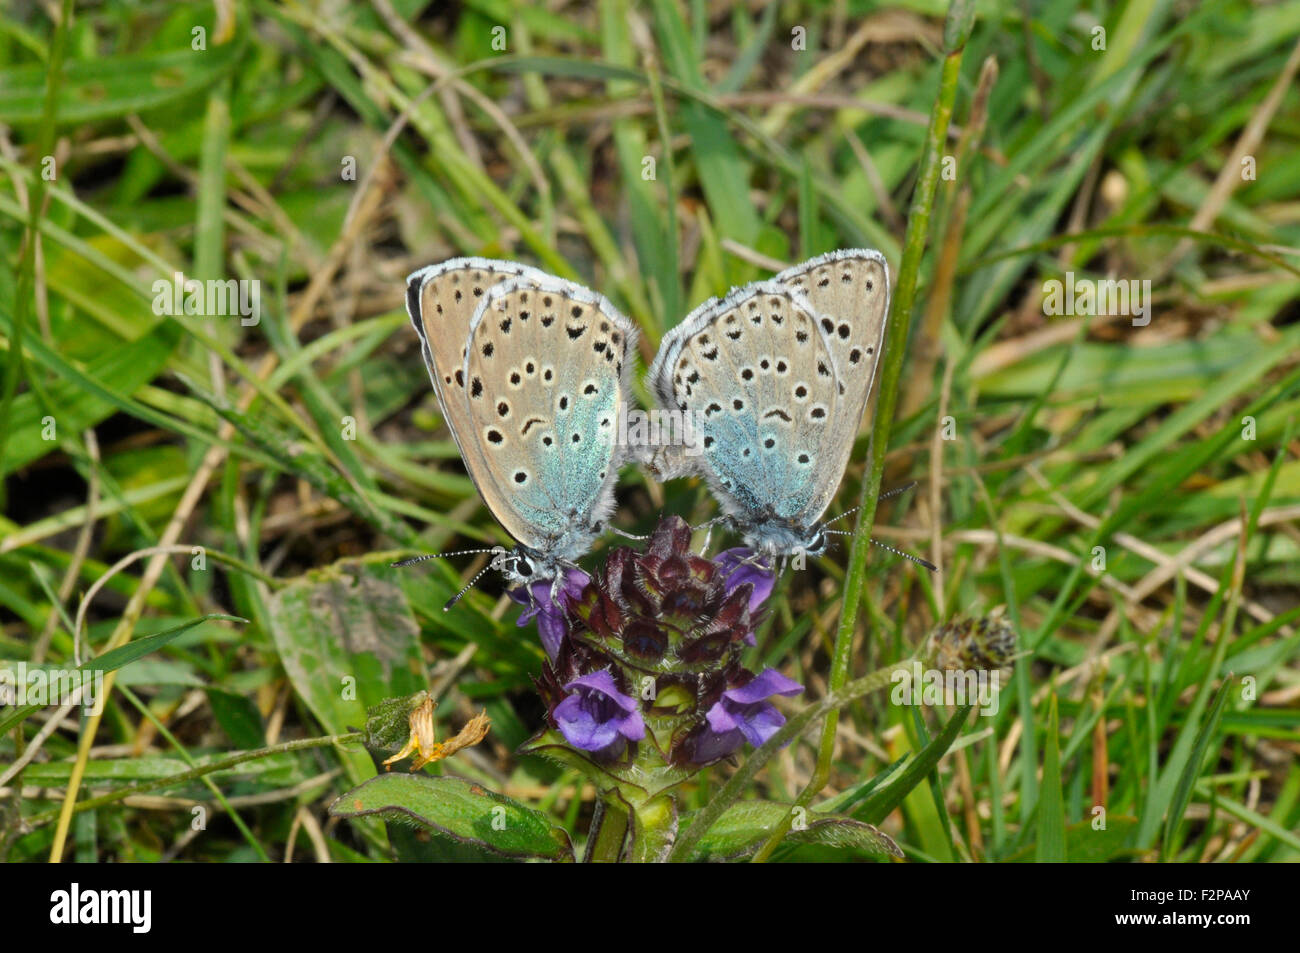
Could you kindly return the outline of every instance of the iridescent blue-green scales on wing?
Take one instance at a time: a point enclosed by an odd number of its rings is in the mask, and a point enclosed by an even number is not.
[[[503,566],[517,582],[556,577],[562,567],[586,552],[612,509],[614,481],[623,456],[615,443],[619,402],[626,399],[633,328],[604,298],[576,284],[512,262],[467,257],[419,270],[408,279],[408,306],[445,420],[461,452],[467,470],[492,514],[521,546]]]
[[[702,470],[726,511],[743,524],[795,525],[818,493],[818,465],[838,401],[832,355],[814,314],[800,294],[772,281],[745,287],[699,308],[673,334],[676,342],[657,369],[656,388],[663,403],[691,414],[696,430]]]
[[[612,511],[614,483],[624,455],[617,442],[619,409],[629,395],[626,383],[635,334],[633,326],[602,297],[573,283],[552,278],[539,282],[523,277],[496,286],[473,319],[463,370],[479,456],[473,466],[475,480],[496,516],[516,539],[533,549],[565,562],[585,553]]]
[[[659,479],[694,471],[704,476],[730,519],[753,548],[769,554],[821,551],[826,541],[818,522],[837,490],[861,422],[880,352],[888,306],[888,281],[883,258],[875,251],[851,250],[818,257],[779,274],[771,281],[749,285],[703,304],[665,337],[650,376],[662,406],[690,413],[702,439],[696,457],[674,447],[643,456]]]

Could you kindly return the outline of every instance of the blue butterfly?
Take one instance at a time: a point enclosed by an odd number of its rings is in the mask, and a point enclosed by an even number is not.
[[[888,269],[881,253],[869,250],[843,250],[820,256],[782,272],[770,280],[745,286],[700,305],[664,338],[648,376],[661,407],[688,415],[696,435],[695,447],[662,448],[642,457],[658,480],[693,473],[704,477],[724,511],[723,520],[743,535],[748,546],[760,556],[818,555],[826,549],[828,531],[820,520],[838,488],[862,420],[882,349],[889,306]]]
[[[601,294],[517,263],[476,258],[459,258],[418,270],[408,277],[407,304],[445,421],[461,453],[467,471],[491,512],[518,544],[489,565],[503,570],[509,582],[531,588],[535,582],[550,581],[553,597],[564,575],[591,547],[614,508],[613,489],[625,452],[618,442],[618,416],[627,401],[636,330]]]

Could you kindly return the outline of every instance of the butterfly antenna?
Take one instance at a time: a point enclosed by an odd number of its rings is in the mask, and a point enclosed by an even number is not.
[[[923,558],[907,552],[900,550],[878,540],[872,538],[868,541],[877,546],[883,548],[894,554],[909,560],[933,572],[938,572],[938,566]]]
[[[504,552],[499,547],[491,549],[472,549],[431,554],[426,554],[391,563],[390,567],[404,567],[432,559],[474,554]]]
[[[851,515],[861,509],[861,506],[856,506],[826,521],[822,526],[828,526]]]
[[[909,483],[893,488],[880,494],[877,498],[878,502],[901,494],[913,488],[917,485],[917,481],[910,481]],[[861,506],[856,506],[828,520],[821,525],[828,526],[851,515],[861,509]]]
[[[898,549],[874,538],[869,538],[869,542],[917,564],[933,572],[937,572],[939,568],[926,559]],[[852,536],[857,534],[848,531],[826,530],[826,535]]]
[[[917,486],[917,481],[911,481],[906,484],[893,488],[879,495],[878,500],[884,500],[901,494]]]
[[[508,562],[516,562],[517,558],[512,557],[505,559],[493,559],[473,576],[443,607],[444,612],[448,611],[457,604],[460,600],[479,580],[487,572],[495,568],[501,568]],[[479,552],[493,552],[493,550],[482,550]]]

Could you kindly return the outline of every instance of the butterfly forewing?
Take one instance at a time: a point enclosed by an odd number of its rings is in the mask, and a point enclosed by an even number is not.
[[[494,515],[519,542],[570,560],[581,554],[598,524],[606,518],[612,506],[614,480],[623,456],[617,442],[619,409],[627,399],[627,378],[634,339],[634,327],[602,297],[576,284],[547,276],[540,282],[527,275],[493,288],[474,316],[461,370],[466,384],[464,394],[477,454],[465,454],[467,467]]]
[[[832,353],[811,309],[798,293],[772,281],[739,288],[723,299],[704,304],[666,338],[654,373],[656,390],[664,405],[691,414],[704,472],[726,509],[751,521],[800,519],[817,499],[828,435],[840,401]]]

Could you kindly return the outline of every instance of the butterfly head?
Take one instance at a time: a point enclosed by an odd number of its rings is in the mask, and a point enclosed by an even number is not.
[[[833,518],[804,527],[794,522],[771,519],[765,522],[744,524],[732,517],[729,521],[742,532],[748,545],[761,555],[769,557],[817,557],[823,555],[831,545],[832,537],[852,537],[855,532],[830,528],[832,524],[858,511],[855,507]],[[934,564],[923,558],[896,548],[873,538],[868,538],[871,544],[917,564],[933,572],[939,571]],[[913,483],[884,495],[890,496],[909,488]]]
[[[554,559],[529,547],[519,544],[512,550],[504,551],[493,560],[493,568],[500,570],[510,586],[530,587],[534,583],[551,580],[561,573],[560,564]]]
[[[737,525],[748,544],[755,552],[767,557],[820,556],[827,550],[828,540],[823,524],[815,524],[810,527],[801,526],[796,522],[776,519]]]
[[[476,549],[423,555],[392,563],[394,567],[406,566],[432,559],[453,556],[490,553],[492,557],[482,569],[445,604],[444,611],[450,610],[488,571],[495,570],[501,572],[509,588],[530,591],[533,585],[540,582],[552,583],[563,578],[565,570],[572,563],[547,553],[543,553],[522,544],[517,544],[513,549],[507,550],[499,545],[489,549]]]

